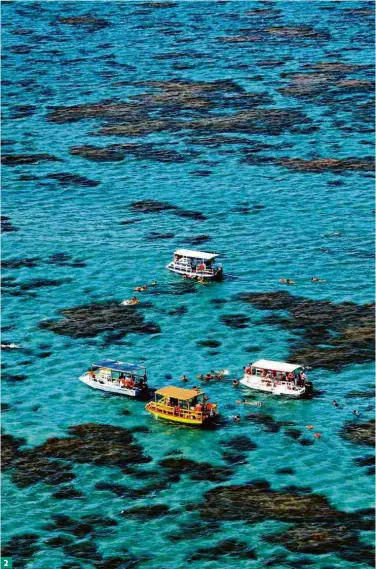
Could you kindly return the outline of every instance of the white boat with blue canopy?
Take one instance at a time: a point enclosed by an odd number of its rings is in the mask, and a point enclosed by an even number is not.
[[[306,369],[303,365],[262,359],[254,362],[244,368],[244,377],[240,380],[240,384],[250,389],[272,394],[275,395],[282,395],[295,398],[308,398],[312,396],[313,387],[311,382],[307,381],[305,370]]]
[[[148,399],[150,394],[154,391],[148,387],[146,367],[137,364],[109,359],[105,359],[92,364],[86,373],[79,377],[80,381],[95,389],[115,394],[144,399]]]
[[[199,280],[220,280],[223,275],[223,269],[221,264],[216,264],[215,260],[218,256],[218,254],[192,250],[186,249],[177,249],[174,253],[173,260],[165,267],[169,270],[184,277]]]

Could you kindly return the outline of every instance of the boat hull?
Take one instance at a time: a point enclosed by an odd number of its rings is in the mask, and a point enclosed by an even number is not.
[[[114,384],[110,384],[106,382],[96,381],[88,374],[85,374],[81,376],[80,375],[79,380],[84,383],[91,388],[110,393],[118,395],[126,396],[134,398],[148,398],[150,390],[148,389],[144,390],[138,389],[140,388],[133,389]]]
[[[277,381],[272,379],[251,375],[246,375],[240,380],[240,384],[250,389],[279,396],[286,396],[292,398],[307,398],[311,396],[312,390],[305,387],[296,387],[290,383]]]
[[[173,415],[166,413],[153,409],[153,405],[148,404],[145,409],[156,417],[169,422],[184,424],[195,427],[207,429],[212,429],[217,427],[214,421],[211,417],[201,420],[191,419],[187,417],[182,417],[177,415]]]
[[[192,271],[182,268],[178,267],[172,262],[165,266],[170,271],[181,276],[184,276],[191,279],[195,279],[202,278],[206,280],[213,281],[217,281],[222,280],[223,276],[222,269],[216,272],[204,271]]]

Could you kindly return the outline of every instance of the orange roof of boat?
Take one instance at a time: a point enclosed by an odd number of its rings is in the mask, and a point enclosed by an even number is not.
[[[186,401],[191,399],[197,396],[202,394],[203,392],[192,389],[187,389],[171,386],[167,386],[156,391],[156,394],[165,396],[166,397],[171,397],[175,398],[179,400]]]

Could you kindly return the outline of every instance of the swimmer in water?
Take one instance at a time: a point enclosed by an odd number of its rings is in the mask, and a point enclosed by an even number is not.
[[[338,407],[339,407],[339,405],[337,401],[335,400],[332,401],[333,406]]]
[[[237,380],[233,380],[232,384],[234,388],[238,387],[239,385],[239,381]]]
[[[260,407],[264,405],[262,402],[256,401],[248,401],[245,399],[241,400],[237,400],[236,402],[237,404],[241,404],[253,406],[260,406]]]
[[[327,281],[325,279],[321,279],[317,277],[313,277],[309,280],[311,280],[311,282],[317,282],[322,283]]]
[[[353,413],[355,416],[359,416],[360,414],[358,410],[354,410]]]
[[[238,421],[239,423],[241,418],[240,415],[236,415],[235,417],[234,415],[233,421],[238,423]]]

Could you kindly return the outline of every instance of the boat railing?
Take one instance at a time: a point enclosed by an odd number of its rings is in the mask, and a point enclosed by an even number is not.
[[[150,402],[148,406],[150,410],[154,410],[163,414],[173,416],[178,416],[184,418],[192,419],[197,420],[203,420],[203,412],[196,411],[193,409],[185,409],[181,408],[177,409],[176,407],[166,405],[162,403]]]
[[[197,269],[197,267],[192,267],[191,263],[187,262],[176,261],[172,261],[175,268],[181,268],[186,270],[188,269],[192,272],[196,273],[200,275],[205,276],[205,275],[210,276],[214,274],[216,269],[212,267],[201,270]]]

